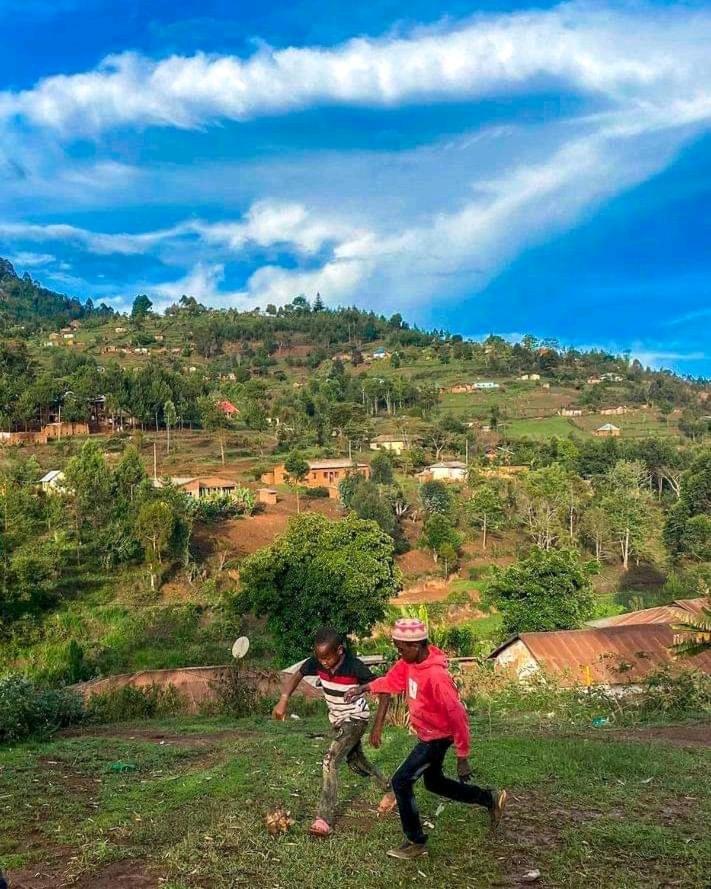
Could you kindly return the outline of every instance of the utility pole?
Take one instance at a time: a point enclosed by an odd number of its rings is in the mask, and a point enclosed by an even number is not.
[[[465,462],[468,467],[469,459],[469,445],[468,438],[465,438]]]
[[[154,482],[157,482],[157,442],[154,441],[153,448],[153,461],[154,473],[153,471],[154,478]]]
[[[348,453],[349,459],[352,463],[352,443],[350,439],[348,441]]]

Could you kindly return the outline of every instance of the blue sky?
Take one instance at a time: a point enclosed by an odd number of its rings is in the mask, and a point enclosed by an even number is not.
[[[649,364],[708,376],[711,317],[711,14],[708,4],[614,3],[531,4],[369,0],[367,4],[325,4],[316,0],[164,2],[89,0],[0,0],[4,45],[0,63],[0,254],[56,290],[126,306],[143,290],[161,307],[187,293],[210,305],[243,307],[283,302],[318,291],[329,305],[356,304],[468,335],[530,333],[572,344],[627,350]]]

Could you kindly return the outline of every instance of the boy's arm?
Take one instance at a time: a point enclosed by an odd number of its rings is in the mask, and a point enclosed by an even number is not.
[[[285,719],[287,711],[288,702],[290,697],[300,683],[303,677],[301,671],[297,669],[293,674],[291,674],[279,699],[272,711],[273,718],[280,721]]]
[[[378,707],[370,733],[370,743],[375,748],[380,747],[382,736],[382,732],[390,702],[390,694],[380,694],[378,697]]]
[[[383,694],[403,694],[406,688],[407,667],[404,661],[399,660],[384,676],[376,678],[347,691],[344,700],[349,703],[366,693]]]

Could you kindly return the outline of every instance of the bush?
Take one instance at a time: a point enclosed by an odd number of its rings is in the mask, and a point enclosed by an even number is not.
[[[305,490],[304,494],[307,498],[314,499],[321,499],[329,497],[329,492],[328,488],[319,486],[320,487],[308,488]]]
[[[272,703],[258,692],[258,688],[241,678],[239,664],[234,664],[227,667],[221,679],[215,682],[214,687],[217,698],[216,712],[238,718],[255,715],[266,715],[271,711]]]
[[[128,685],[120,689],[94,695],[90,699],[87,705],[87,716],[92,722],[108,723],[179,715],[185,711],[185,701],[174,686],[169,685],[164,688],[156,685],[145,688],[136,688]]]
[[[58,729],[81,721],[85,714],[83,702],[80,696],[73,692],[62,689],[58,690],[43,688],[23,677],[16,675],[9,675],[0,679],[0,742],[15,741],[33,735],[46,735]]]

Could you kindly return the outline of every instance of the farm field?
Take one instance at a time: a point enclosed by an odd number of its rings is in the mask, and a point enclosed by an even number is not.
[[[0,862],[15,889],[44,889],[61,886],[97,889],[124,885],[146,889],[226,889],[245,885],[270,889],[340,889],[344,884],[365,889],[421,884],[472,887],[522,887],[525,874],[539,869],[538,886],[577,889],[585,884],[625,889],[671,886],[698,889],[708,886],[711,851],[707,828],[711,814],[711,756],[708,726],[688,725],[624,730],[589,730],[576,735],[524,732],[502,726],[474,729],[472,758],[476,781],[508,787],[511,796],[507,816],[497,834],[489,834],[484,814],[449,802],[440,810],[439,799],[417,788],[423,818],[431,824],[429,856],[412,863],[392,861],[384,852],[401,841],[397,816],[376,819],[377,788],[343,769],[337,832],[328,842],[313,841],[306,835],[319,789],[326,718],[310,717],[279,724],[256,717],[243,720],[182,719],[86,728],[52,741],[21,744],[0,750],[0,804],[5,824],[0,839]],[[411,747],[412,739],[403,730],[389,729],[375,758],[391,772]],[[283,804],[295,821],[289,832],[273,839],[265,830],[264,814]]]

